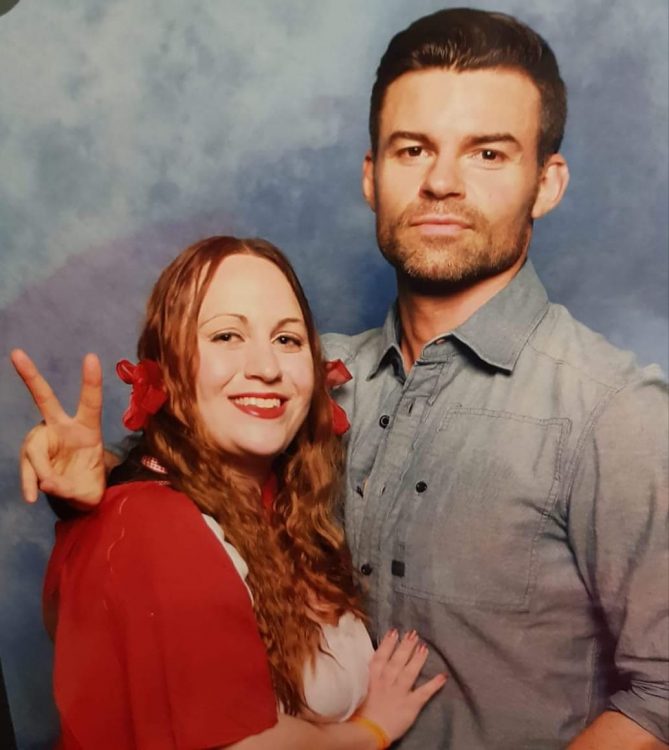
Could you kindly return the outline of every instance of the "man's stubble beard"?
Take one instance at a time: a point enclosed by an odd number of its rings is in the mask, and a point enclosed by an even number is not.
[[[393,222],[385,222],[379,211],[376,218],[377,240],[382,254],[393,267],[404,285],[429,294],[442,294],[472,286],[478,282],[501,274],[516,264],[526,252],[532,233],[531,210],[536,198],[536,190],[513,224],[494,230],[482,213],[447,200],[429,203],[424,201],[413,204]],[[471,228],[462,231],[460,236],[419,236],[419,230],[410,226],[411,218],[423,214],[440,214],[456,216],[469,224]]]

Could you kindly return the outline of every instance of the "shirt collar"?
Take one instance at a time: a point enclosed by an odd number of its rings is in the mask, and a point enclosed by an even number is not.
[[[400,346],[400,326],[397,302],[394,302],[388,312],[385,319],[378,344],[378,350],[373,362],[372,366],[367,376],[368,380],[372,379],[379,371],[384,364],[392,364],[397,373],[398,367],[400,372],[404,372],[403,361]]]
[[[521,352],[535,327],[543,317],[548,307],[548,299],[545,289],[538,277],[532,263],[528,260],[508,285],[499,292],[454,331],[444,332],[427,343],[421,354],[421,360],[431,360],[444,359],[438,350],[448,344],[451,337],[472,351],[479,359],[496,368],[511,372]],[[396,302],[389,311],[382,329],[378,353],[367,379],[373,378],[385,363],[402,363],[400,344],[400,324]]]

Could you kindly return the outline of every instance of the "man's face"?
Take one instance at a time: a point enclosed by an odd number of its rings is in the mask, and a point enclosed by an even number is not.
[[[537,153],[540,119],[540,93],[531,80],[521,73],[507,69],[454,72],[443,68],[405,73],[387,88],[381,114],[377,156],[366,156],[362,189],[376,216],[378,242],[384,256],[403,275],[423,282],[472,283],[498,274],[523,261],[531,234],[531,220],[547,210],[539,197],[544,171],[538,164]]]

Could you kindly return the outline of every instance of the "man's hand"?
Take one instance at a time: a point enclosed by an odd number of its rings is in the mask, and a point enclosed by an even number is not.
[[[10,354],[12,363],[28,389],[43,419],[43,423],[32,429],[25,438],[20,453],[20,466],[22,493],[26,502],[36,502],[40,490],[84,506],[92,506],[98,504],[105,490],[105,469],[101,425],[102,397],[102,373],[100,363],[96,355],[86,354],[82,364],[82,378],[79,402],[75,416],[71,417],[65,412],[51,388],[26,353],[17,349]]]
[[[669,747],[633,721],[622,714],[612,711],[605,711],[588,727],[569,744],[567,750],[665,750]]]

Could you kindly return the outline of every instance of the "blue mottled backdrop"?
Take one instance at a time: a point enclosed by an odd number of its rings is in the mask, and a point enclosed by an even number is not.
[[[70,409],[77,400],[79,359],[89,349],[101,354],[105,369],[105,435],[110,442],[122,436],[119,419],[126,393],[112,375],[114,362],[132,352],[146,295],[159,270],[182,246],[212,232],[267,236],[289,253],[305,282],[322,328],[350,332],[379,323],[393,294],[393,277],[375,249],[372,217],[360,196],[359,167],[366,145],[367,101],[376,64],[391,35],[416,17],[442,6],[430,0],[248,0],[142,0],[3,0],[0,20],[0,652],[21,749],[48,748],[57,726],[50,695],[51,646],[42,631],[39,603],[41,580],[52,540],[53,518],[44,503],[31,508],[20,503],[16,459],[21,437],[37,415],[7,361],[9,348],[22,344],[36,358]],[[572,169],[572,182],[563,206],[538,224],[531,254],[554,300],[565,303],[580,319],[648,362],[659,361],[667,369],[667,0],[484,0],[478,5],[514,13],[544,34],[557,52],[570,93],[570,118],[564,150]]]

